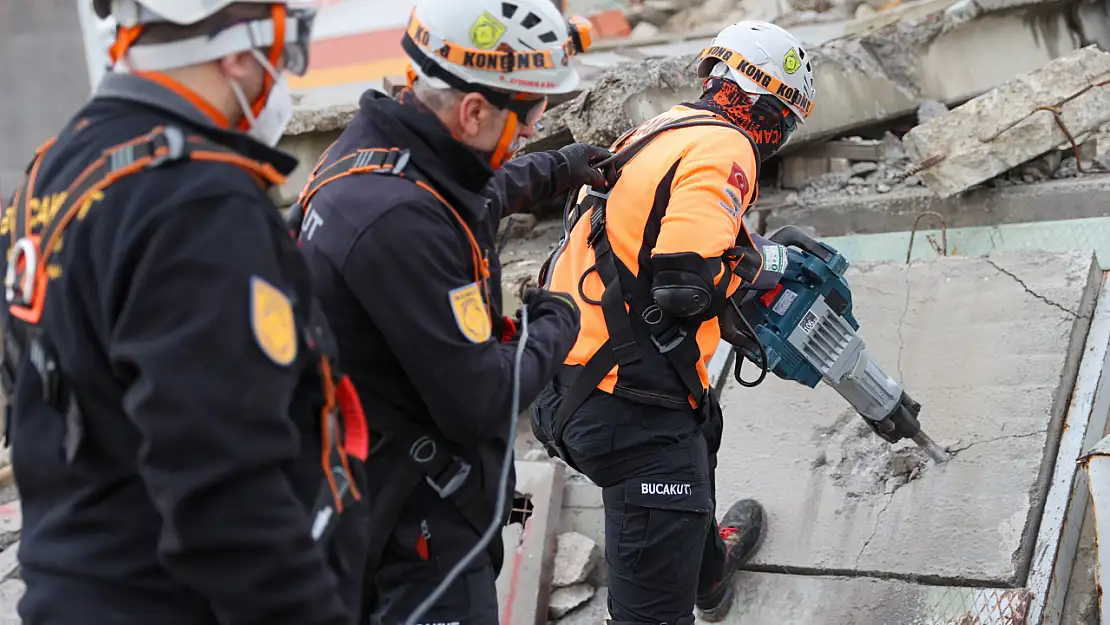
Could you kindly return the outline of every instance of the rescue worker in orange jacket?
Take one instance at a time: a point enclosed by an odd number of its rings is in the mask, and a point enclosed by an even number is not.
[[[812,109],[814,94],[811,60],[801,43],[782,28],[764,22],[744,21],[725,28],[702,54],[697,72],[705,79],[700,100],[677,106],[634,129],[614,143],[616,183],[588,191],[570,217],[578,218],[540,276],[544,287],[573,294],[581,312],[581,331],[562,371],[533,404],[533,428],[550,453],[559,455],[602,487],[606,516],[606,556],[610,576],[609,609],[612,624],[692,624],[695,605],[703,621],[723,620],[733,602],[733,572],[757,549],[764,513],[758,502],[743,499],[728,508],[720,525],[714,522],[716,451],[720,444],[721,413],[706,368],[722,336],[718,321],[736,289],[755,286],[766,273],[758,235],[749,235],[742,218],[757,196],[758,165],[781,148]]]

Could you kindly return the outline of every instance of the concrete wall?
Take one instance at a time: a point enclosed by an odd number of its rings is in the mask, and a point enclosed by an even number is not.
[[[90,88],[84,43],[75,0],[1,0],[0,5],[0,130],[0,197],[7,198],[22,178],[22,171],[38,146],[53,135],[89,96]]]

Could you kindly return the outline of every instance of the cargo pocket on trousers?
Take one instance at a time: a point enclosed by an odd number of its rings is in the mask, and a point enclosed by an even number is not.
[[[696,583],[708,527],[713,514],[711,491],[705,478],[690,480],[669,476],[634,478],[629,479],[623,483],[624,507],[616,552],[619,574],[639,581],[645,585],[683,586]]]

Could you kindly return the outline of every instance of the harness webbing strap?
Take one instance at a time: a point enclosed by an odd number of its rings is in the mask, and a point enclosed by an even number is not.
[[[295,239],[299,237],[307,209],[315,195],[322,187],[342,177],[364,173],[372,173],[402,175],[410,159],[410,151],[394,147],[361,149],[340,158],[321,170],[322,160],[318,164],[295,204],[291,206],[287,222],[291,232]]]

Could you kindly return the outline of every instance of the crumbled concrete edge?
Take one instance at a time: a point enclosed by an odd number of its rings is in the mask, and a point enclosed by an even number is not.
[[[1023,532],[1020,547],[1012,556],[1016,580],[1025,580],[1028,576],[1039,529],[1039,521],[1043,515],[1049,483],[1052,477],[1067,410],[1075,391],[1075,386],[1093,315],[1101,288],[1103,272],[1093,250],[1077,250],[1069,254],[1072,263],[1088,266],[1084,291],[1076,311],[1067,310],[1043,295],[1029,289],[1018,274],[1011,272],[1003,264],[1008,254],[991,254],[985,258],[995,269],[1018,282],[1030,295],[1041,300],[1047,305],[1065,310],[1073,320],[1067,352],[1068,356],[1062,369],[1058,393],[1053,404],[1051,421],[1048,425],[1045,449],[1052,450],[1053,457],[1041,463],[1041,469],[1035,482],[1028,493],[1031,503],[1028,523]],[[1011,251],[1010,257],[1022,255]]]
[[[551,594],[549,605],[549,616],[553,619],[559,619],[580,606],[584,605],[594,596],[596,589],[588,584],[582,583],[567,587],[557,588]]]
[[[312,133],[333,131],[345,128],[355,116],[359,108],[357,101],[320,108],[299,107],[294,110],[294,115],[284,134],[286,136],[293,136]]]

